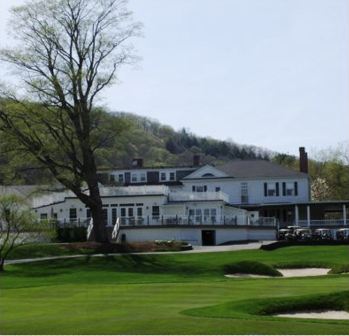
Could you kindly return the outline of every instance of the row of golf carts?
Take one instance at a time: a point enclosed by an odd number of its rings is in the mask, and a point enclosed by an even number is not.
[[[278,230],[278,240],[291,240],[295,241],[304,240],[333,240],[335,239],[341,241],[349,241],[349,228],[332,229],[324,228],[313,229],[296,226],[289,226],[286,228]]]

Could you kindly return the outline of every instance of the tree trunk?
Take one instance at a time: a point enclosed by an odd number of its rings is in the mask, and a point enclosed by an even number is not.
[[[4,258],[0,258],[0,272],[4,272],[4,263],[5,259]]]
[[[102,203],[101,202],[99,206],[91,207],[91,214],[93,221],[93,231],[94,241],[102,243],[107,243],[109,242],[107,232],[106,226],[104,222],[103,213]]]

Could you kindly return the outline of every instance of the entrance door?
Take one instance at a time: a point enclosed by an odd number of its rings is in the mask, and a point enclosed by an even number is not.
[[[215,232],[215,230],[202,230],[202,245],[205,246],[209,246],[216,245]]]

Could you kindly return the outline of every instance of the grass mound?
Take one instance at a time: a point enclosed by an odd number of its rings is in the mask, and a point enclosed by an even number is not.
[[[282,276],[282,274],[276,269],[269,265],[265,264],[261,262],[253,261],[239,261],[241,262],[231,263],[233,264],[228,264],[223,267],[225,274],[252,274],[257,275],[278,276]]]
[[[338,274],[349,273],[349,264],[346,264],[342,265],[336,265],[333,267],[332,268],[330,272],[328,273],[331,274]]]
[[[273,298],[254,300],[249,300],[230,302],[218,305],[206,307],[187,310],[182,312],[184,315],[207,317],[220,318],[240,318],[244,319],[253,317],[257,319],[263,319],[267,318],[271,319],[275,319],[278,317],[270,316],[282,313],[287,313],[309,311],[334,310],[340,310],[349,311],[349,290],[340,292],[323,295],[317,295],[280,298]],[[344,323],[349,325],[349,321]]]

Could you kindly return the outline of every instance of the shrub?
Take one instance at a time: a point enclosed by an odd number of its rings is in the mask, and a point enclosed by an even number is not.
[[[57,228],[57,240],[60,242],[82,242],[86,241],[87,237],[87,229],[84,227],[65,227],[63,228]]]
[[[225,274],[239,274],[237,273],[244,274],[267,275],[270,276],[282,276],[282,274],[277,270],[271,266],[260,262],[252,261],[240,261],[242,262],[238,262],[231,264],[229,264],[224,266],[224,270]]]

